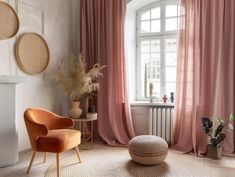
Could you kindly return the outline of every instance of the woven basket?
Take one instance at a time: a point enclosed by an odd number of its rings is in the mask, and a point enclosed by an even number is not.
[[[17,15],[14,9],[8,4],[4,2],[0,1],[0,39],[5,39],[10,38],[14,36],[15,36],[19,29],[19,20]]]
[[[39,35],[35,33],[24,33],[18,40],[16,46],[16,54],[17,62],[20,67],[25,73],[30,74],[37,74],[43,72],[47,67],[49,63],[50,55],[48,46],[45,40]]]

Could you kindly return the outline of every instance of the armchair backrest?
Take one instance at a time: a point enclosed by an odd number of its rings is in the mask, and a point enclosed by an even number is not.
[[[55,129],[57,124],[57,120],[56,122],[58,116],[55,114],[46,110],[39,108],[28,108],[24,113],[24,117],[25,123],[29,137],[31,145],[34,150],[37,150],[37,146],[36,141],[39,136],[46,136],[48,132],[48,130]]]

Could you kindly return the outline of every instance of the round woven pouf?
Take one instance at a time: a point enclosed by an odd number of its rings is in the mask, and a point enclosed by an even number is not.
[[[158,164],[162,162],[166,159],[168,149],[168,145],[166,141],[160,137],[151,135],[140,135],[142,136],[137,136],[132,139],[129,143],[128,145],[129,153],[132,159],[133,160],[138,163],[144,165],[154,165]]]

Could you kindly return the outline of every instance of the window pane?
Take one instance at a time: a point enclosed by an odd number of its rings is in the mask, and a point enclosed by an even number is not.
[[[160,52],[160,40],[151,40],[151,53],[158,52]]]
[[[156,97],[160,97],[160,83],[155,82],[154,84],[153,82],[153,96]]]
[[[181,18],[183,17],[179,17],[177,21],[177,29],[180,29],[180,20],[183,20]]]
[[[177,29],[177,18],[169,18],[171,19],[166,19],[166,31],[176,31]]]
[[[149,71],[149,75],[148,79],[155,79],[155,68],[154,68],[150,66],[148,70]]]
[[[152,65],[148,65],[148,77],[146,78],[150,79],[155,82],[160,82],[160,68],[158,67],[152,67]]]
[[[176,52],[177,50],[177,40],[173,38],[168,38],[170,39],[166,39],[165,42],[165,50],[168,52]]]
[[[181,14],[181,7],[182,6],[178,5],[178,16],[182,15]]]
[[[177,16],[177,5],[167,5],[166,8],[166,17],[172,17]]]
[[[138,99],[149,97],[149,84],[152,83],[153,85],[153,96],[160,98],[165,94],[170,98],[170,92],[175,92],[176,80],[177,51],[177,35],[178,23],[180,16],[180,10],[178,4],[173,3],[167,1],[166,4],[164,3],[160,6],[153,5],[152,7],[147,7],[148,9],[141,13],[137,12],[139,14],[138,25],[139,33],[142,33],[137,35],[137,41],[140,41],[137,52],[140,66],[136,69],[138,74],[137,83],[139,88],[137,88],[138,94]],[[165,14],[162,18],[162,9]]]
[[[166,63],[165,65],[168,66],[176,66],[177,62],[177,58],[176,60],[177,56],[176,52],[174,53],[167,53],[165,54],[166,58],[165,57]]]
[[[151,59],[153,68],[154,67],[160,67],[160,54],[151,54]]]
[[[145,63],[148,61],[150,61],[150,54],[141,54],[141,67],[145,67]]]
[[[141,33],[151,32],[150,31],[150,21],[142,21],[141,24]]]
[[[185,15],[185,8],[183,8],[183,7],[179,5],[178,8],[178,16],[182,16]]]
[[[156,82],[160,82],[160,68],[158,67],[154,67],[153,70],[153,81]]]
[[[161,27],[160,20],[152,20],[151,23],[151,32],[160,32],[161,31]]]
[[[147,97],[149,97],[149,86],[151,82],[153,85],[153,97],[160,97],[160,83],[158,82],[153,82],[150,80],[148,80],[146,87],[147,91],[146,89]]]
[[[148,11],[146,12],[141,15],[141,19],[144,20],[150,20],[150,11]]]
[[[160,18],[161,14],[160,9],[160,7],[155,7],[157,8],[151,9],[151,19],[153,19]]]
[[[141,79],[140,77],[141,85],[141,95],[144,99],[145,96],[149,97],[149,84],[152,83],[153,83],[153,96],[155,97],[159,97],[160,95],[160,74],[157,74],[160,72],[160,68],[155,68],[148,65],[150,63],[148,62],[146,66],[149,66],[151,67],[147,67],[147,69],[145,72],[145,67],[141,67]],[[146,77],[146,81],[145,79]],[[146,91],[145,90],[146,87]],[[145,94],[146,93],[146,96]]]
[[[176,82],[176,67],[166,67],[166,82]]]
[[[150,53],[150,40],[144,40],[146,41],[142,41],[141,44],[141,52],[144,53]]]
[[[170,93],[173,92],[175,93],[176,89],[176,83],[166,83],[166,90],[165,94],[170,98]]]
[[[150,66],[150,62],[148,62],[147,67],[147,79],[151,79],[152,77],[152,68]]]
[[[144,97],[145,97],[145,86],[144,88],[145,80],[145,68],[143,68],[145,67],[141,68],[141,78],[138,79],[140,79],[140,83],[141,85],[140,84],[141,90],[141,96]]]

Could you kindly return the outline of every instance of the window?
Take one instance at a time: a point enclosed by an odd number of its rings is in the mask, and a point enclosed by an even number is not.
[[[137,78],[137,100],[146,100],[149,96],[149,86],[151,82],[153,85],[153,96],[159,98],[166,94],[166,95],[170,96],[170,92],[175,92],[176,78],[176,68],[177,48],[178,30],[180,13],[179,10],[178,0],[163,0],[152,4],[148,5],[141,9],[137,11]]]

